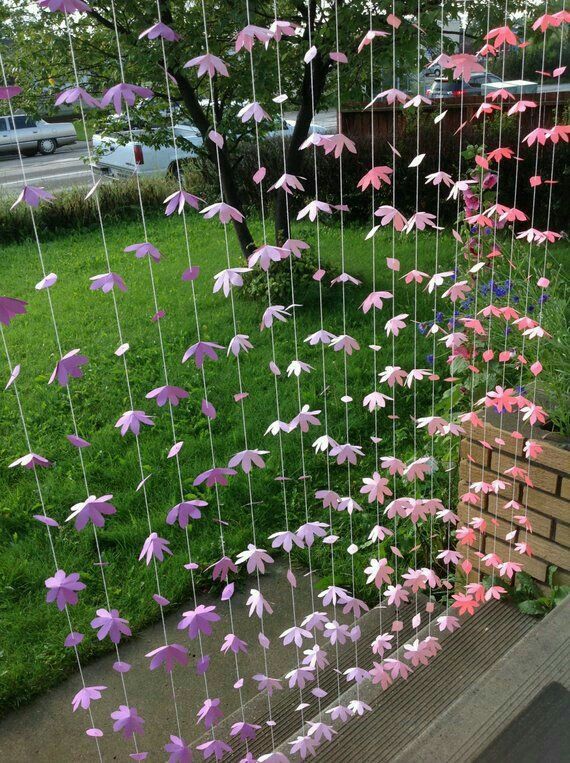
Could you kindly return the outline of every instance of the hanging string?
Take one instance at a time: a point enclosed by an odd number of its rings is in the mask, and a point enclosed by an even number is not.
[[[14,378],[12,384],[21,422],[28,453],[32,453],[33,451],[19,393],[16,379]],[[36,467],[34,465],[33,470],[38,497],[44,519],[48,519],[41,485]],[[49,545],[54,564],[55,572],[61,569],[57,559],[54,542],[50,525],[45,522]],[[0,331],[6,359],[10,373],[10,379],[14,377],[14,368],[11,359],[3,327],[0,323]],[[86,685],[79,654],[76,642],[72,645],[75,656],[82,685],[85,691]],[[71,635],[74,631],[72,621],[67,603],[64,607]],[[96,746],[98,757],[102,763],[103,759],[101,751],[98,737],[93,737]],[[88,706],[88,712],[92,729],[95,725],[95,722],[91,706]]]
[[[250,514],[251,516],[253,545],[257,547],[253,496],[251,480],[251,473],[247,472],[247,478]],[[224,203],[224,195],[221,171],[219,147],[216,143],[215,150],[221,203]],[[206,54],[209,55],[209,43],[205,1],[201,0],[205,44],[206,48]],[[212,110],[213,129],[217,133],[217,123],[212,78],[209,76],[210,95]],[[230,290],[230,299],[234,336],[238,334],[237,323],[233,290]],[[247,429],[244,406],[240,401],[243,433],[245,449],[248,450],[248,442]],[[272,746],[273,750],[275,745],[272,718],[271,699],[268,692],[267,697],[268,711],[271,725],[269,726]],[[243,400],[243,387],[239,354],[236,357],[236,362],[240,399]],[[223,225],[227,265],[231,267],[227,226]],[[265,637],[263,608],[260,617],[261,634]],[[265,671],[268,676],[267,651],[264,647],[263,652]],[[256,569],[257,586],[261,594],[261,583],[259,571]]]
[[[94,538],[98,557],[98,565],[100,570],[105,597],[109,612],[111,608],[106,578],[105,570],[99,543],[97,528],[93,525]],[[45,279],[47,275],[44,261],[42,248],[37,226],[33,207],[29,205],[30,217],[34,233],[34,237],[43,276]],[[64,356],[60,340],[59,331],[52,300],[50,290],[46,289],[46,293],[56,342],[60,358]],[[15,140],[23,182],[27,186],[27,180],[18,133],[14,132]],[[73,425],[74,435],[79,438],[77,423],[72,399],[69,387],[67,385],[66,390]],[[78,448],[78,453],[87,499],[90,494],[85,466],[82,451]],[[8,87],[7,78],[2,54],[0,53],[0,68],[4,85]],[[119,673],[125,699],[125,703],[129,706],[128,696],[124,674]],[[14,111],[10,100],[8,100],[11,121],[14,121]],[[133,742],[136,752],[138,752],[137,736],[133,734]],[[119,646],[115,643],[116,658],[120,662]]]

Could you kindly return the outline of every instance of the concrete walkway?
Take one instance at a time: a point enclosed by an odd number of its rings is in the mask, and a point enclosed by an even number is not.
[[[96,744],[83,733],[90,726],[89,713],[80,709],[73,713],[70,700],[81,687],[80,675],[75,675],[30,704],[0,721],[0,761],[7,763],[77,763],[97,760]],[[166,760],[162,747],[177,730],[170,678],[161,667],[151,673],[145,654],[164,643],[162,625],[158,623],[120,646],[121,659],[130,663],[133,669],[124,677],[130,706],[135,706],[145,721],[145,735],[139,739],[139,750],[152,752],[148,759]],[[134,745],[112,731],[110,713],[125,703],[119,674],[112,669],[117,656],[113,653],[89,663],[84,670],[85,685],[104,685],[108,687],[101,700],[92,703],[95,725],[105,732],[100,744],[104,760],[129,760],[128,755],[135,752]],[[194,667],[199,648],[197,640],[189,641],[187,635],[176,629],[182,612],[193,607],[191,600],[165,619],[169,641],[189,646],[191,661],[186,668],[176,667],[173,674],[182,735],[189,743],[203,735],[203,725],[196,726],[196,714],[205,699],[204,679],[195,674]],[[282,561],[261,579],[262,591],[274,609],[274,615],[265,617],[265,631],[273,646],[267,651],[270,676],[280,677],[295,665],[295,647],[291,646],[283,648],[278,641],[279,634],[291,624],[291,589],[286,578],[287,567]],[[207,676],[210,697],[220,697],[225,716],[240,707],[239,693],[232,687],[236,680],[234,654],[222,655],[219,650],[225,635],[231,631],[227,604],[213,598],[200,597],[199,603],[216,605],[222,620],[215,625],[213,635],[203,640],[204,650],[212,657]],[[241,697],[245,703],[257,693],[256,685],[251,679],[252,673],[265,672],[263,652],[258,642],[259,622],[258,617],[248,618],[245,602],[249,593],[249,587],[234,595],[232,600],[235,633],[249,644],[248,654],[239,656],[240,675],[245,679]],[[312,611],[309,578],[300,570],[296,570],[297,586],[294,599],[298,618]]]

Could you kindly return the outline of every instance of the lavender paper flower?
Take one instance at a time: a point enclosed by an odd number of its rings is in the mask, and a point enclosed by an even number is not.
[[[116,513],[116,509],[109,501],[114,497],[111,495],[106,495],[99,498],[92,495],[85,500],[72,506],[70,515],[66,521],[70,521],[75,520],[75,526],[76,530],[80,531],[84,529],[90,521],[97,527],[103,527],[105,523],[105,516],[109,516]]]
[[[136,707],[131,708],[125,705],[120,705],[118,710],[111,713],[111,717],[115,722],[112,729],[116,732],[121,731],[124,739],[130,739],[136,734],[144,734],[143,726],[144,720],[139,716]]]
[[[182,738],[174,735],[170,735],[170,743],[167,743],[164,747],[165,752],[169,753],[168,763],[192,763],[192,752],[187,742]]]
[[[91,621],[91,627],[95,629],[99,629],[97,635],[98,640],[102,641],[107,635],[114,644],[119,644],[122,635],[129,637],[132,635],[127,619],[119,617],[119,612],[115,609],[107,610],[102,608],[96,611],[97,617]]]
[[[128,83],[119,83],[106,91],[101,100],[101,107],[104,108],[112,103],[116,113],[119,115],[122,113],[123,102],[128,106],[134,106],[136,95],[145,99],[153,98],[154,92],[148,88]]]
[[[195,609],[183,613],[183,617],[177,627],[180,630],[188,629],[188,637],[192,640],[196,638],[199,633],[209,637],[212,633],[212,624],[220,620],[220,616],[215,611],[216,607],[214,605],[206,606],[199,603]]]
[[[73,713],[80,707],[84,710],[89,709],[91,701],[98,700],[101,698],[101,692],[108,688],[105,686],[92,686],[88,687],[86,686],[79,691],[73,698],[72,703]]]
[[[80,349],[75,349],[70,351],[59,360],[54,369],[48,383],[51,384],[56,380],[63,387],[67,386],[70,378],[83,378],[82,366],[88,363],[88,358],[80,353]]]
[[[164,553],[172,555],[172,551],[168,547],[170,542],[160,537],[153,531],[147,538],[144,543],[139,558],[139,562],[144,558],[148,566],[154,557],[161,562],[164,560]]]
[[[182,645],[173,643],[175,644],[164,645],[144,655],[151,659],[150,670],[154,670],[164,664],[166,672],[170,673],[176,664],[183,666],[188,665],[188,649]]]
[[[116,428],[121,428],[121,435],[124,436],[130,430],[135,436],[139,436],[140,429],[142,424],[149,426],[154,426],[154,422],[144,411],[136,410],[134,411],[126,411],[119,419],[115,425]]]
[[[12,319],[17,315],[21,315],[26,313],[27,302],[19,299],[7,297],[0,297],[0,323],[9,326]]]
[[[58,570],[54,576],[45,580],[45,585],[48,590],[46,598],[46,603],[51,603],[55,602],[60,611],[64,610],[67,605],[75,605],[78,601],[78,592],[86,587],[84,583],[80,582],[80,577],[79,573],[72,573],[68,575],[62,570]]]

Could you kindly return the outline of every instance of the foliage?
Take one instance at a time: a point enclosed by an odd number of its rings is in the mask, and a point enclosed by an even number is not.
[[[570,586],[556,584],[556,577],[557,567],[552,565],[548,567],[547,580],[548,592],[544,593],[533,579],[527,573],[521,572],[516,575],[515,585],[509,587],[508,591],[513,600],[517,605],[520,611],[526,614],[538,617],[542,617],[550,612],[556,606],[561,603],[570,592]]]

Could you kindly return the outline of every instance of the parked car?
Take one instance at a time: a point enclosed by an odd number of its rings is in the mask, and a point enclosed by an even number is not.
[[[436,99],[465,96],[477,96],[482,95],[482,85],[485,83],[500,83],[502,78],[490,72],[481,72],[479,73],[473,73],[468,83],[461,79],[449,80],[446,78],[439,78],[435,79],[431,87],[427,91],[427,96],[433,100]]]
[[[61,146],[75,143],[77,139],[76,129],[72,123],[49,123],[41,119],[37,120],[23,114],[17,114],[13,116],[0,116],[0,154],[17,153],[18,143],[23,154],[27,156],[32,156],[39,152],[44,155],[51,155]]]
[[[130,177],[135,173],[142,177],[163,177],[169,174],[175,175],[177,170],[175,150],[171,143],[157,148],[144,145],[136,140],[139,130],[133,130],[134,141],[123,143],[118,136],[94,134],[92,138],[94,153],[97,157],[93,165],[94,169],[104,175],[114,178],[123,178]],[[197,148],[203,144],[201,135],[195,127],[184,124],[177,124],[174,129],[177,137],[181,137]],[[296,121],[286,119],[281,126],[278,119],[275,124],[275,128],[265,134],[265,138],[280,137],[284,132],[286,137],[291,137]],[[178,160],[193,158],[197,155],[195,150],[178,147]],[[322,134],[328,131],[318,124],[311,124],[310,130]]]

